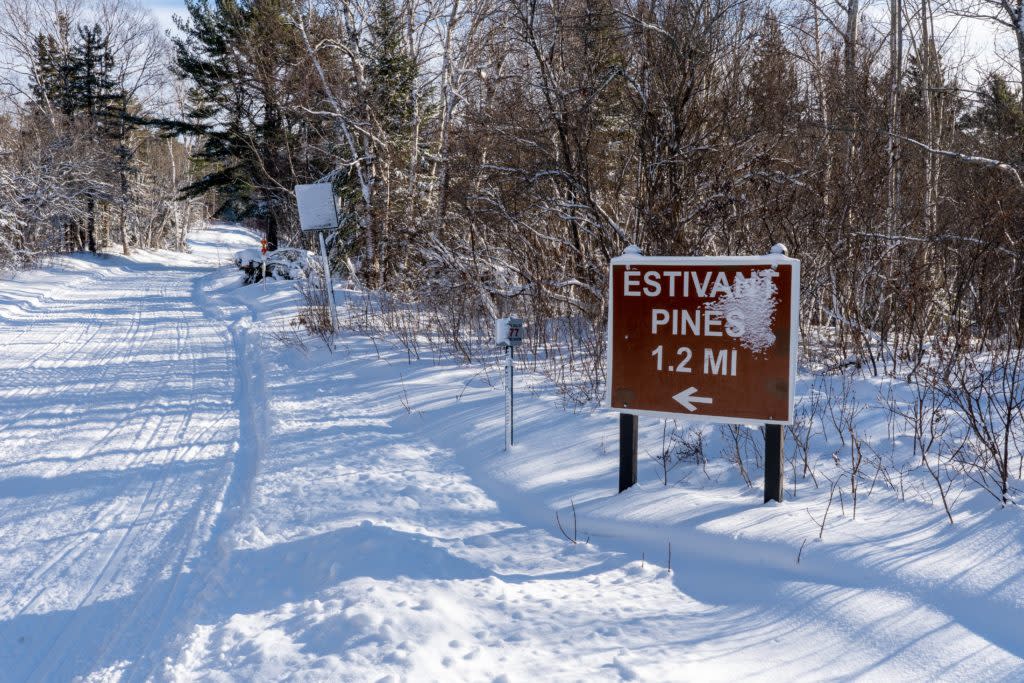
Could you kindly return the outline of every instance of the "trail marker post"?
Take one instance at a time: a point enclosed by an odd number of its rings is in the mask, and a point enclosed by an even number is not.
[[[508,451],[514,442],[514,393],[513,389],[514,375],[514,348],[522,343],[523,320],[512,317],[496,319],[496,332],[495,336],[496,344],[505,351],[504,383],[505,387],[505,451]]]
[[[339,327],[336,308],[337,308],[333,289],[333,285],[324,234],[322,230],[318,232],[322,263],[325,280],[325,286],[330,308],[333,331],[337,331]]]
[[[337,331],[339,326],[330,267],[324,235],[324,231],[338,229],[339,223],[336,200],[331,182],[296,185],[294,189],[298,207],[301,228],[304,232],[311,231],[318,231],[322,267],[324,275],[324,284],[329,304],[333,331]]]
[[[797,349],[800,261],[787,257],[783,245],[776,245],[767,256],[685,257],[644,256],[633,246],[611,262],[609,288],[607,406],[620,412],[620,492],[636,482],[637,420],[639,415],[677,418],[681,416],[703,422],[765,424],[766,444],[765,499],[781,500],[782,425],[792,423]]]
[[[268,247],[268,243],[265,238],[261,240],[261,279],[265,289],[266,285],[266,263]]]

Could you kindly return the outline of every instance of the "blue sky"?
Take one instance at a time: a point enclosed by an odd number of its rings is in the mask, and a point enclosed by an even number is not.
[[[143,0],[142,4],[153,12],[159,20],[162,26],[169,29],[173,29],[174,25],[171,17],[174,14],[182,15],[185,13],[183,0]]]

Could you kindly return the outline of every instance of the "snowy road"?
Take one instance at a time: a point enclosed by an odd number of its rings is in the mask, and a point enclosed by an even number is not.
[[[715,448],[707,462],[682,465],[676,485],[662,486],[652,459],[642,459],[640,484],[617,496],[616,416],[603,411],[570,413],[542,378],[524,372],[517,404],[517,447],[502,451],[502,390],[495,368],[408,352],[394,341],[346,331],[333,353],[290,332],[301,298],[290,282],[240,288],[236,270],[216,267],[254,238],[222,225],[192,237],[193,253],[66,258],[0,286],[0,681],[398,681],[1024,680],[1024,535],[1020,511],[964,494],[951,527],[940,505],[903,500],[881,487],[861,500],[856,520],[838,502],[823,531],[817,523],[831,506],[828,488],[792,482],[783,505],[761,505],[761,496]],[[821,438],[815,447],[827,474],[834,445]],[[641,439],[657,444],[659,425],[649,421]],[[865,422],[884,433],[888,426],[868,409]],[[878,389],[865,380],[869,409]],[[355,318],[359,294],[346,291]]]
[[[202,280],[218,255],[215,248],[188,258],[168,256],[148,262],[111,257],[69,259],[52,279],[8,282],[0,291],[0,611],[0,680],[68,680],[76,675],[129,674],[128,678],[145,677],[179,629],[189,625],[191,596],[218,561],[220,537],[229,532],[232,508],[245,493],[236,480],[246,474],[240,449],[240,407],[238,340],[224,321],[206,316],[200,306]],[[221,235],[225,257],[232,244],[252,241],[238,232]]]

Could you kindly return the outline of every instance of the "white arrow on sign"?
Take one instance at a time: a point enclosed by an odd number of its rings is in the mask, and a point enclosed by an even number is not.
[[[693,395],[697,392],[697,387],[691,387],[680,392],[673,396],[674,400],[682,405],[683,407],[692,412],[697,409],[695,403],[711,404],[714,399],[707,397],[701,397]]]

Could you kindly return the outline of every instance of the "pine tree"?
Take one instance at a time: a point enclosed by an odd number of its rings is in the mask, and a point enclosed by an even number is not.
[[[903,102],[901,106],[906,113],[909,129],[913,130],[921,128],[920,120],[924,115],[924,103],[921,92],[925,76],[924,64],[928,64],[928,80],[931,105],[938,130],[949,130],[950,124],[960,114],[963,104],[958,94],[959,90],[957,83],[949,79],[943,58],[934,41],[929,41],[927,50],[928,54],[927,59],[923,59],[924,54],[912,53],[908,58],[903,89]]]
[[[114,59],[109,46],[109,40],[97,23],[92,27],[78,26],[79,37],[73,49],[70,85],[72,98],[76,110],[83,112],[88,118],[89,124],[98,131],[105,129],[109,123],[109,109],[118,98],[117,85],[113,77]]]
[[[240,199],[244,194],[244,176],[241,160],[244,151],[242,147],[244,92],[240,84],[242,76],[230,58],[233,43],[237,42],[237,31],[231,18],[239,13],[237,5],[229,1],[210,6],[206,0],[187,0],[188,21],[175,20],[184,37],[174,38],[177,75],[192,82],[185,120],[161,122],[175,133],[189,133],[203,135],[203,143],[192,159],[207,171],[200,179],[182,190],[185,196],[199,196],[210,190],[218,189]],[[215,117],[221,121],[220,127],[214,124]]]
[[[99,25],[77,27],[75,40],[71,40],[71,23],[65,15],[57,15],[57,35],[39,34],[34,41],[34,64],[31,91],[39,112],[47,112],[59,130],[66,130],[65,136],[77,133],[87,140],[89,155],[95,169],[92,182],[82,189],[86,204],[85,244],[91,252],[97,251],[96,228],[96,204],[109,196],[98,188],[107,181],[106,172],[116,172],[121,178],[122,197],[126,192],[125,162],[128,158],[126,140],[130,126],[127,111],[127,97],[114,76],[115,62],[107,35]],[[115,164],[108,163],[110,149],[115,149]]]
[[[977,106],[962,117],[959,122],[961,129],[971,132],[987,147],[992,150],[999,150],[994,154],[1003,158],[1021,159],[1024,143],[1024,110],[1022,110],[1020,91],[1009,84],[1005,78],[997,73],[990,73],[986,79],[982,88],[979,92]]]
[[[109,44],[109,38],[96,23],[93,27],[78,26],[78,40],[73,48],[72,55],[69,93],[74,111],[83,114],[93,147],[97,150],[106,150],[107,144],[123,142],[123,129],[124,113],[120,105],[125,96],[119,91],[113,75],[114,59]],[[97,251],[95,229],[97,199],[106,198],[93,187],[86,192],[87,212],[87,232],[88,248],[92,253]]]
[[[393,0],[377,0],[376,11],[370,30],[370,38],[366,49],[367,57],[367,74],[371,93],[371,116],[376,120],[379,127],[390,138],[407,136],[414,116],[413,94],[417,72],[416,63],[403,44],[403,24]]]
[[[192,159],[202,172],[200,179],[180,191],[185,197],[198,197],[210,191],[220,192],[226,202],[223,208],[238,217],[255,217],[264,220],[267,240],[271,250],[277,247],[279,230],[291,198],[286,189],[291,170],[285,157],[291,147],[291,126],[281,101],[287,96],[278,85],[294,66],[294,28],[284,20],[289,0],[186,0],[187,20],[177,21],[182,35],[174,38],[177,75],[192,82],[185,116],[180,120],[156,122],[169,134],[189,134],[201,136],[202,144]]]
[[[752,77],[747,86],[747,95],[750,99],[752,132],[766,133],[776,135],[783,133],[787,124],[791,125],[797,114],[799,97],[798,80],[793,58],[785,42],[778,19],[774,12],[767,10],[753,51]]]
[[[75,109],[71,86],[74,68],[72,52],[67,47],[70,43],[71,23],[66,14],[59,13],[56,18],[57,35],[39,34],[34,38],[34,62],[30,90],[34,99],[42,110],[58,112],[69,118]]]

